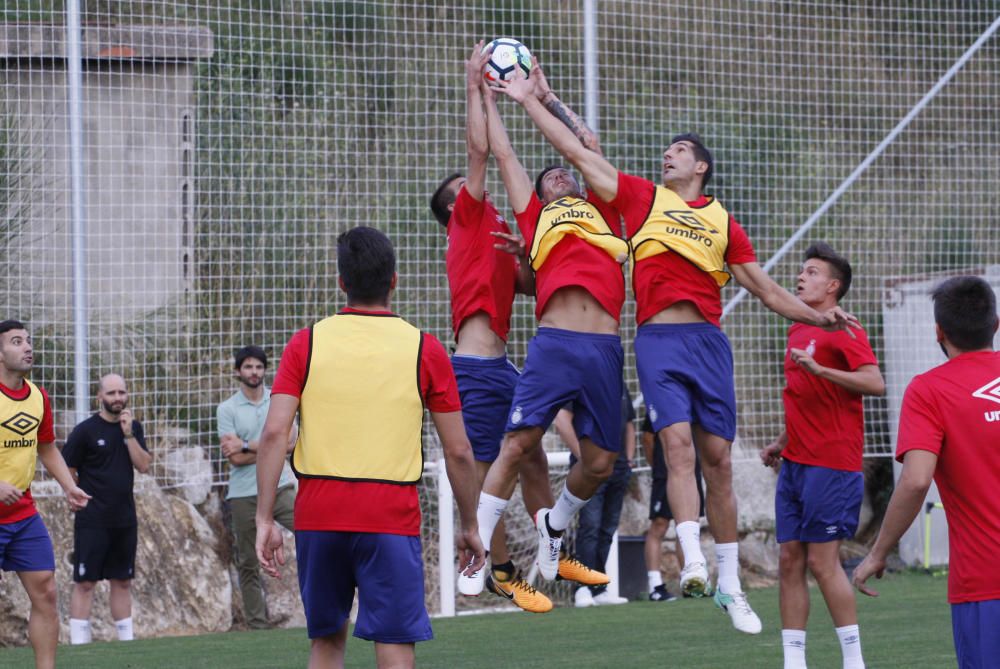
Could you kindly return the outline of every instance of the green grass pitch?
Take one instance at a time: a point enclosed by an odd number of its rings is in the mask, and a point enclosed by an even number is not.
[[[777,588],[750,591],[750,600],[764,622],[764,633],[751,637],[732,630],[728,618],[708,600],[687,600],[668,603],[635,602],[620,606],[585,609],[562,608],[543,615],[509,613],[434,620],[435,640],[417,646],[417,664],[422,667],[491,669],[535,667],[558,668],[612,667],[616,669],[647,667],[770,669],[782,665]],[[866,664],[873,669],[893,667],[934,669],[956,666],[944,577],[908,571],[874,583],[883,595],[875,600],[859,595],[859,616]],[[303,629],[293,629],[140,640],[130,643],[95,643],[85,647],[60,646],[57,666],[75,669],[177,669],[306,667],[309,644]],[[807,656],[810,667],[840,667],[840,650],[819,590],[811,591],[812,612],[808,632]],[[374,667],[373,644],[350,638],[346,667]],[[11,669],[33,667],[30,648],[0,649],[0,666]]]

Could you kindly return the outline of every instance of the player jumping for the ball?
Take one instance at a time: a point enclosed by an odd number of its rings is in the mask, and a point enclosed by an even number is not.
[[[618,332],[620,312],[624,301],[624,281],[621,266],[627,256],[627,244],[621,239],[618,213],[582,189],[567,169],[558,165],[543,170],[533,186],[512,148],[491,91],[484,84],[490,146],[498,164],[529,253],[528,260],[535,273],[539,330],[529,345],[525,367],[517,385],[500,453],[487,474],[479,504],[480,535],[489,538],[513,494],[519,465],[539,452],[541,437],[563,405],[573,403],[574,426],[581,443],[581,460],[570,469],[565,487],[553,505],[551,494],[543,505],[526,496],[525,504],[535,517],[539,541],[538,568],[544,578],[551,580],[559,576],[591,585],[595,573],[574,559],[560,558],[562,535],[573,517],[611,472],[621,444],[619,439],[623,352]],[[540,84],[536,103],[576,141],[598,148],[594,134],[550,92],[537,62],[532,75]],[[481,587],[482,575],[469,588]],[[553,112],[577,133],[568,130]]]
[[[533,276],[526,266],[520,271],[520,258],[496,247],[498,232],[504,245],[512,232],[484,189],[489,148],[481,89],[483,67],[489,57],[481,42],[474,47],[466,63],[466,133],[468,160],[467,176],[456,173],[445,178],[430,199],[430,206],[437,220],[446,227],[448,239],[446,262],[456,346],[451,360],[461,397],[463,422],[475,456],[480,486],[499,450],[519,371],[506,358],[506,343],[515,291],[533,296]],[[552,609],[551,599],[531,586],[516,570],[507,547],[505,528],[500,522],[487,544],[492,563],[485,588],[530,612],[544,613]],[[540,449],[519,470],[524,490],[548,489],[544,455]],[[459,579],[460,592],[470,579]],[[528,481],[540,475],[544,477],[532,485]]]
[[[630,244],[633,290],[636,297],[638,330],[635,345],[638,375],[650,418],[665,449],[668,466],[668,493],[685,559],[681,577],[681,590],[696,597],[709,593],[708,571],[700,543],[699,500],[693,474],[697,446],[707,487],[707,515],[715,539],[719,573],[714,602],[729,614],[737,630],[752,634],[761,632],[761,622],[747,601],[739,580],[737,510],[732,484],[731,444],[735,436],[736,417],[732,354],[728,340],[720,328],[722,287],[730,280],[727,264],[736,279],[768,308],[789,319],[826,328],[845,329],[857,321],[837,307],[821,314],[772,281],[757,263],[753,248],[744,230],[718,200],[702,193],[714,167],[711,155],[695,134],[675,136],[663,154],[662,185],[620,172],[598,152],[582,144],[538,102],[535,79],[522,77],[498,84],[498,89],[522,104],[548,141],[581,172],[592,191],[621,212]]]

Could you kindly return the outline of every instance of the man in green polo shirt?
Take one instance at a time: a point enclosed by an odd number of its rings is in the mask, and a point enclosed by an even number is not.
[[[235,354],[235,374],[241,389],[219,405],[217,411],[218,431],[222,453],[230,462],[230,478],[227,498],[230,508],[236,545],[236,560],[246,622],[251,629],[266,629],[269,625],[260,581],[259,564],[255,552],[257,496],[256,464],[258,443],[270,403],[270,390],[263,384],[267,365],[267,356],[261,348],[247,345]],[[282,471],[274,507],[274,519],[288,530],[293,530],[293,514],[295,497],[294,478],[286,461]],[[295,429],[288,439],[287,451],[291,453],[295,442]]]

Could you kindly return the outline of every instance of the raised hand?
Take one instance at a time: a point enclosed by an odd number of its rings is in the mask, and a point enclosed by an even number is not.
[[[478,89],[484,78],[483,73],[485,65],[489,59],[491,52],[483,53],[484,47],[484,41],[480,40],[473,48],[468,58],[465,62],[466,76],[466,84],[468,89]]]
[[[825,311],[821,315],[825,321],[819,326],[828,331],[832,331],[843,330],[853,338],[856,338],[851,328],[861,328],[860,322],[857,317],[845,311],[838,306]]]
[[[124,408],[119,415],[119,423],[125,438],[130,438],[133,434],[133,426],[134,420],[133,415],[130,409]]]
[[[494,248],[518,257],[526,257],[527,253],[525,241],[519,234],[513,233],[506,233],[494,231],[490,233],[497,240],[494,244]]]
[[[535,92],[537,98],[544,103],[544,98],[553,91],[548,83],[544,72],[539,64],[537,57],[532,56],[532,68],[530,72],[529,78],[534,80],[536,89]]]
[[[503,93],[509,97],[522,104],[532,97],[537,97],[536,90],[537,80],[525,76],[523,72],[520,68],[515,68],[511,81],[504,81],[500,80],[492,83],[491,86],[495,91]]]

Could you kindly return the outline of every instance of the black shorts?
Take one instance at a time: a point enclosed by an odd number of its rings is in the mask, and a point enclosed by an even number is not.
[[[91,582],[108,579],[129,580],[133,578],[137,543],[137,527],[133,525],[128,527],[112,528],[94,528],[90,527],[76,528],[74,533],[73,582]]]
[[[672,519],[673,515],[669,506],[667,495],[667,479],[663,478],[654,478],[651,485],[649,519],[654,520],[658,518]],[[705,508],[704,489],[700,470],[700,466],[696,470],[696,479],[700,502],[699,518],[705,515]]]

